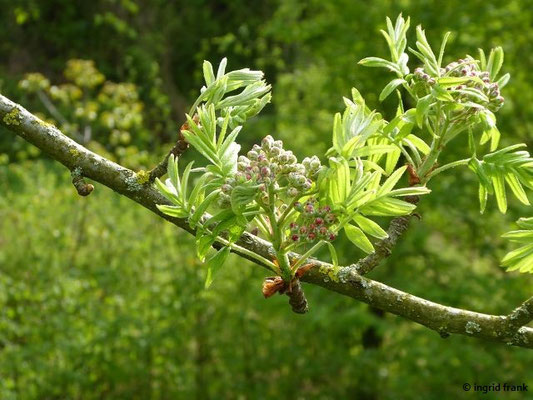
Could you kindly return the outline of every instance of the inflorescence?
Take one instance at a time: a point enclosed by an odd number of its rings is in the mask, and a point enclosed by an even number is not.
[[[269,135],[261,140],[261,145],[255,144],[246,156],[242,155],[238,157],[237,170],[233,178],[227,179],[221,190],[219,205],[223,207],[229,207],[232,191],[235,186],[245,184],[257,185],[261,200],[267,204],[269,200],[268,190],[271,185],[276,194],[282,192],[290,198],[297,197],[310,190],[321,168],[321,163],[317,156],[305,159],[299,164],[296,157],[290,150],[284,150],[282,141],[274,139]]]
[[[296,211],[300,213],[296,221],[290,224],[291,233],[290,238],[290,242],[304,242],[311,243],[317,240],[322,240],[331,241],[335,240],[336,236],[334,232],[330,229],[337,221],[336,215],[332,212],[330,207],[326,205],[321,207],[318,205],[316,199],[311,198],[304,203],[297,202],[294,206]]]
[[[475,94],[464,90],[467,89],[476,89],[482,92],[488,100],[483,102],[486,107],[493,112],[497,111],[503,106],[505,99],[501,95],[498,83],[491,81],[489,72],[485,71],[480,71],[477,61],[469,57],[449,63],[445,68],[441,68],[441,74],[450,77],[472,77],[473,79],[465,82],[465,83],[448,88],[449,91],[458,93],[457,101],[464,102],[473,100],[479,104],[481,98],[477,97],[473,98]],[[436,85],[436,79],[428,74],[421,66],[414,71],[414,78],[431,86]]]

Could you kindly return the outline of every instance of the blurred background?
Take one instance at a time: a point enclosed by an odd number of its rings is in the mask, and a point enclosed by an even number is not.
[[[8,131],[0,130],[0,399],[348,399],[438,399],[464,396],[462,384],[504,382],[533,384],[531,373],[532,351],[463,337],[440,338],[436,332],[319,288],[305,286],[312,311],[303,317],[292,313],[284,295],[264,300],[260,288],[266,272],[233,257],[209,291],[202,289],[206,271],[196,259],[192,238],[126,199],[99,185],[89,198],[80,198],[70,183],[69,172]],[[446,30],[453,31],[445,63],[500,44],[505,50],[504,71],[513,75],[503,94],[507,102],[498,116],[503,146],[520,141],[532,146],[533,102],[533,20],[530,0],[489,1],[473,0],[269,1],[57,0],[0,0],[0,92],[58,126],[87,147],[136,170],[152,168],[176,139],[177,131],[202,85],[201,64],[205,58],[215,63],[227,55],[230,68],[262,69],[273,86],[273,102],[245,128],[239,137],[245,151],[267,134],[275,135],[300,156],[321,155],[329,146],[333,113],[344,109],[342,99],[356,85],[371,107],[394,116],[394,96],[381,105],[376,98],[391,76],[385,71],[360,67],[356,61],[367,56],[389,56],[380,33],[386,16],[410,15],[412,27],[423,23],[431,43],[437,45]],[[509,247],[500,237],[519,216],[532,216],[513,199],[507,215],[499,215],[493,198],[483,218],[479,214],[476,179],[467,168],[446,174],[430,185],[433,192],[420,203],[421,221],[415,221],[391,258],[371,274],[371,278],[437,302],[487,313],[506,313],[532,295],[532,276],[505,272],[498,263]],[[343,263],[354,262],[362,255],[341,239],[335,243]],[[458,139],[441,160],[463,158],[467,140]],[[527,398],[523,394],[505,393],[505,398]]]

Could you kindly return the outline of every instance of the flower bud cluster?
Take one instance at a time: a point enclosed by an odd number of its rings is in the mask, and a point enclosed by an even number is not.
[[[480,71],[477,62],[471,58],[465,58],[449,63],[445,68],[441,68],[441,74],[450,77],[468,77],[477,78],[459,85],[448,88],[448,90],[453,91],[463,90],[467,88],[477,89],[487,96],[489,102],[484,102],[483,106],[487,107],[490,111],[497,111],[503,106],[505,99],[501,95],[498,83],[491,81],[489,72],[485,71]],[[425,72],[423,68],[420,67],[415,70],[414,75],[415,79],[424,82],[430,86],[432,86],[436,83],[435,79]],[[458,93],[457,100],[462,102],[473,101],[479,104],[479,98],[467,93]]]
[[[254,145],[246,156],[242,155],[238,157],[237,171],[234,177],[227,180],[221,188],[221,193],[219,205],[228,207],[232,190],[236,185],[245,184],[259,185],[259,193],[264,201],[268,201],[268,186],[273,183],[276,190],[282,185],[286,185],[286,194],[290,197],[295,197],[309,190],[317,176],[321,166],[320,160],[315,156],[304,159],[302,163],[298,163],[296,157],[291,151],[283,149],[283,144],[281,140],[275,140],[269,135],[261,140],[261,145]]]
[[[491,81],[489,72],[485,71],[480,71],[476,62],[472,59],[461,59],[447,65],[444,69],[445,73],[452,77],[473,77],[478,78],[482,81],[471,81],[453,88],[459,90],[469,87],[477,89],[483,92],[489,99],[488,104],[483,104],[492,111],[497,111],[502,107],[505,100],[501,95],[498,83]],[[463,95],[465,101],[470,100],[468,95]]]
[[[433,86],[436,82],[436,80],[428,74],[426,73],[422,67],[419,67],[415,69],[414,76],[419,80],[424,81],[431,86]]]
[[[331,227],[337,222],[337,218],[328,205],[320,207],[317,203],[315,199],[310,199],[304,203],[295,203],[295,208],[300,214],[296,221],[290,224],[290,242],[297,242],[311,243],[320,240],[333,241],[337,236],[332,232]]]

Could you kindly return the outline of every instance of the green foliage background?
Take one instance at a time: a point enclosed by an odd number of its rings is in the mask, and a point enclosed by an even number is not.
[[[464,396],[462,383],[522,382],[533,385],[530,373],[532,352],[462,337],[444,339],[424,328],[317,288],[306,287],[312,311],[304,317],[292,314],[284,296],[263,300],[260,289],[265,272],[234,258],[208,292],[203,290],[205,271],[195,259],[193,242],[186,234],[99,185],[90,198],[79,198],[70,184],[68,173],[4,130],[0,136],[0,328],[0,399],[66,399],[285,398],[438,399]],[[503,92],[507,102],[498,117],[503,145],[519,141],[532,146],[533,88],[530,72],[533,66],[533,18],[527,0],[498,2],[476,0],[424,1],[267,1],[252,5],[243,1],[96,0],[89,2],[23,0],[3,3],[0,18],[0,92],[34,111],[44,111],[36,100],[19,89],[17,83],[26,72],[41,72],[56,84],[66,82],[62,75],[67,59],[92,59],[109,81],[136,83],[143,106],[143,126],[131,140],[152,156],[133,159],[147,169],[157,161],[175,138],[184,114],[201,85],[201,61],[229,57],[229,68],[251,67],[264,70],[273,86],[273,104],[247,125],[241,136],[244,151],[268,133],[281,139],[299,155],[323,154],[329,144],[333,114],[343,108],[342,99],[355,85],[370,103],[389,117],[394,113],[392,99],[380,106],[376,96],[391,77],[383,71],[356,66],[356,61],[369,55],[386,56],[385,41],[378,35],[386,17],[402,12],[425,26],[430,42],[438,42],[446,29],[453,32],[448,49],[449,57],[458,58],[481,47],[503,46],[506,56],[504,70],[513,76]],[[415,221],[391,258],[371,276],[410,293],[450,305],[490,313],[506,313],[531,295],[532,276],[504,272],[498,262],[509,247],[500,237],[519,215],[531,216],[530,211],[513,200],[507,215],[500,216],[493,201],[483,217],[479,217],[475,176],[466,169],[439,176],[420,205],[421,221]],[[353,262],[361,255],[348,243],[335,242],[343,262]],[[455,157],[465,157],[466,142],[456,141]],[[113,148],[112,137],[99,136],[103,150]],[[505,398],[526,398],[509,392]]]

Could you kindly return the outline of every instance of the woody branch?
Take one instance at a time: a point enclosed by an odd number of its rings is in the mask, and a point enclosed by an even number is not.
[[[353,298],[375,307],[406,318],[436,331],[445,337],[451,334],[460,334],[526,348],[533,348],[533,329],[523,326],[531,321],[533,300],[529,299],[508,316],[487,314],[445,306],[401,291],[363,276],[357,272],[367,272],[356,268],[357,264],[347,267],[335,268],[330,264],[313,259],[306,260],[313,266],[301,280]],[[100,183],[127,197],[172,223],[190,233],[194,233],[185,219],[174,218],[163,214],[157,209],[156,204],[168,204],[167,200],[150,184],[139,178],[135,172],[94,153],[64,135],[55,127],[42,121],[19,105],[0,95],[0,124],[40,149],[49,156],[84,177]],[[246,232],[238,242],[238,246],[269,259],[273,253],[271,244]],[[385,251],[372,258],[372,268],[387,255],[389,251]],[[233,251],[245,258],[251,258],[237,250]],[[296,259],[299,255],[291,254],[290,259]]]

